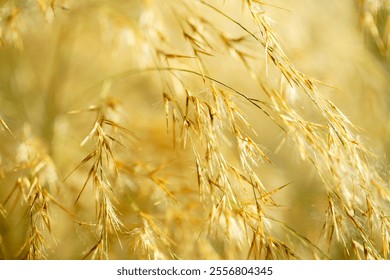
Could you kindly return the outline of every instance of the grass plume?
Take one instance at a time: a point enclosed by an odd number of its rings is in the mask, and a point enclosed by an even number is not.
[[[0,3],[0,181],[0,258],[55,259],[336,259],[388,259],[390,238],[388,169],[389,141],[388,79],[389,53],[389,7],[386,1],[377,0],[319,1],[317,6],[305,1],[205,0],[74,1],[70,0],[8,1]],[[67,250],[61,250],[61,242],[68,243]]]

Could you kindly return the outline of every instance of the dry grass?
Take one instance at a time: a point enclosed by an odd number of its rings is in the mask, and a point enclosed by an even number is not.
[[[4,259],[344,259],[388,259],[390,250],[390,192],[388,182],[389,126],[388,101],[389,75],[389,4],[385,1],[317,1],[316,5],[307,0],[266,2],[254,0],[90,1],[25,1],[0,1],[0,138],[0,257]]]

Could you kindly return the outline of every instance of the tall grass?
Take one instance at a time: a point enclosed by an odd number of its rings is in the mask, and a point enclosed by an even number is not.
[[[390,200],[388,160],[389,148],[389,5],[387,1],[275,1],[271,3],[254,0],[90,1],[17,0],[0,2],[0,254],[3,259],[340,259],[389,259],[390,226],[389,213]]]

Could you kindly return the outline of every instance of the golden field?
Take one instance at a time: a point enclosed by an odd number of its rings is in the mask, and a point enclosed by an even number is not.
[[[0,1],[0,259],[389,259],[390,221],[389,157],[390,149],[390,2],[385,0],[283,0],[271,1],[249,0],[114,0],[110,1],[40,0]]]

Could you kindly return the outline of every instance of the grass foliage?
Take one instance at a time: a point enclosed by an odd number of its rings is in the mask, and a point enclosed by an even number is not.
[[[390,248],[389,127],[390,5],[387,0],[306,0],[270,1],[248,0],[137,0],[133,1],[11,0],[0,3],[0,259],[389,259]]]

